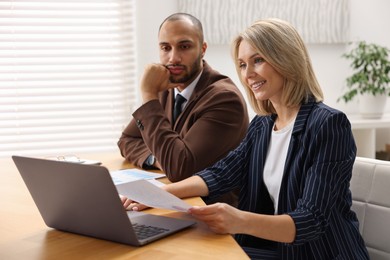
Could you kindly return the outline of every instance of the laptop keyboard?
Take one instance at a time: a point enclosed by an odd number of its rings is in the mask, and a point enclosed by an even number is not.
[[[145,239],[156,235],[165,232],[169,230],[167,229],[161,228],[153,226],[141,225],[142,224],[132,223],[133,227],[138,238],[139,239]]]

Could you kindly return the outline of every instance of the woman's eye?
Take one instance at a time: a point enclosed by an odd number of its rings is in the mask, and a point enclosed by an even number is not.
[[[239,63],[239,68],[243,69],[247,66],[246,65],[245,63]]]
[[[254,62],[256,63],[260,63],[264,62],[264,59],[259,57],[257,58],[255,58]]]

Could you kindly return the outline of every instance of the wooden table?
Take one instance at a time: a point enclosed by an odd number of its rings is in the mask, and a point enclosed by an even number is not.
[[[11,158],[0,158],[0,260],[17,259],[120,259],[202,259],[248,259],[246,254],[230,235],[218,235],[210,231],[204,223],[199,222],[196,226],[177,233],[142,247],[135,247],[60,231],[46,227],[30,195]],[[133,167],[116,153],[104,154],[94,154],[82,155],[83,158],[100,160],[108,169],[113,170]],[[181,218],[191,218],[185,213],[159,209],[147,209],[147,213],[163,215]],[[185,200],[192,205],[204,205],[203,201],[198,197]]]

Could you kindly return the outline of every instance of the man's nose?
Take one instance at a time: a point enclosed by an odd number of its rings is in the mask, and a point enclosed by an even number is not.
[[[170,58],[169,60],[171,64],[179,64],[181,61],[181,56],[180,52],[176,49],[172,49],[171,53],[170,54]]]

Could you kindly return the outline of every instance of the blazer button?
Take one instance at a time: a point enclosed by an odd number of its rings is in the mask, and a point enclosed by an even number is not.
[[[144,127],[141,121],[142,120],[136,120],[136,124],[137,126],[140,130],[144,130]]]

